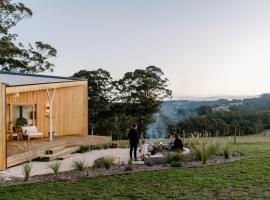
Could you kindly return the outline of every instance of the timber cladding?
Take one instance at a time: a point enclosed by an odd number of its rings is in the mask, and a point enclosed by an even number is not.
[[[6,108],[5,110],[6,93],[5,86],[2,84],[0,84],[0,170],[4,170],[6,167],[7,158],[6,157]]]
[[[50,95],[52,95],[55,88],[55,91],[52,108],[53,112],[53,129],[56,133],[56,136],[75,135],[88,135],[88,102],[87,81],[81,81],[81,83],[76,82],[72,83],[68,83],[68,85],[58,84],[49,84],[33,86],[23,86],[7,88],[6,102],[9,115],[12,111],[13,105],[33,105],[35,108],[35,123],[37,127],[38,131],[43,133],[45,137],[48,137],[49,126],[50,122],[48,110],[49,98],[48,100],[47,89]],[[16,124],[12,121],[12,117],[7,116],[7,124]],[[18,91],[20,95],[15,95],[10,91]]]

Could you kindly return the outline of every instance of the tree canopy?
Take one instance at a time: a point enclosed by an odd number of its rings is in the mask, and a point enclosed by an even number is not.
[[[149,66],[144,69],[137,69],[133,72],[128,72],[124,74],[123,78],[118,81],[117,88],[119,92],[119,99],[124,103],[128,105],[136,105],[127,109],[136,116],[141,116],[139,117],[150,115],[157,111],[160,104],[165,98],[171,97],[172,93],[168,88],[168,79],[164,75],[161,69],[155,66]]]
[[[48,60],[56,56],[57,52],[55,48],[49,44],[38,41],[33,44],[24,45],[17,41],[18,35],[10,32],[10,29],[15,26],[24,19],[31,17],[33,14],[30,8],[21,3],[14,3],[10,0],[1,0],[0,3],[0,69],[3,71],[13,71],[27,73],[35,73],[54,70],[54,64]]]
[[[161,102],[162,102],[164,98],[171,96],[171,92],[168,88],[168,79],[164,77],[163,71],[159,68],[154,66],[150,66],[143,69],[137,69],[132,72],[126,72],[122,78],[118,80],[113,80],[109,72],[103,69],[99,69],[90,71],[86,70],[82,70],[74,74],[74,77],[87,79],[89,86],[88,90],[89,96],[89,128],[95,127],[96,132],[104,134],[104,132],[120,131],[125,134],[126,129],[131,127],[133,123],[139,123],[142,131],[151,118],[153,113],[157,111]]]
[[[93,128],[97,122],[107,114],[110,108],[111,103],[113,99],[113,93],[114,87],[112,78],[109,72],[105,70],[101,69],[96,69],[98,70],[87,71],[89,70],[82,70],[74,74],[73,77],[87,79],[88,81],[88,94],[89,116],[89,128]]]

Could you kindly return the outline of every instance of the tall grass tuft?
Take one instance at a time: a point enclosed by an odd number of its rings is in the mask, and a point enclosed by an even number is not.
[[[223,153],[224,159],[229,159],[231,156],[231,152],[229,143],[228,143],[224,145],[223,149]]]
[[[112,158],[108,157],[103,157],[96,159],[94,162],[93,167],[96,168],[101,168],[110,169],[113,162]]]
[[[187,158],[186,155],[182,154],[184,153],[174,152],[169,152],[165,154],[165,159],[167,163],[178,162],[184,162],[186,159]]]
[[[80,149],[78,151],[78,153],[82,153],[89,152],[91,150],[89,145],[84,145],[80,146]]]
[[[58,160],[59,161],[55,161],[49,165],[49,167],[53,172],[56,178],[57,177],[58,177],[60,170],[60,169],[62,162]]]
[[[128,164],[125,168],[124,170],[127,171],[133,171],[133,163],[131,158],[128,162]]]
[[[194,155],[196,160],[199,160],[203,162],[203,164],[207,164],[206,163],[217,151],[218,147],[218,143],[207,141],[209,142],[205,141],[203,142],[199,142],[195,144],[192,145],[193,151],[194,151]]]
[[[81,159],[77,159],[73,161],[73,167],[74,169],[79,171],[82,172],[84,171],[86,167],[85,162],[85,160]]]
[[[29,179],[32,168],[32,166],[31,162],[27,162],[23,164],[22,167],[23,174],[24,178],[24,181],[28,181]]]
[[[0,185],[1,185],[5,184],[6,180],[4,176],[0,175]]]

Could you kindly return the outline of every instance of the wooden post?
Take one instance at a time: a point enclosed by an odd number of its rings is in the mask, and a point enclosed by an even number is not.
[[[0,170],[5,170],[7,166],[7,149],[6,142],[7,138],[6,133],[6,87],[1,82],[0,84]]]

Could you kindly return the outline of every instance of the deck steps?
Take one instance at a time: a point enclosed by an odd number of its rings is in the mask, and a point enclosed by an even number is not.
[[[27,162],[27,161],[37,159],[45,155],[46,155],[46,153],[47,149],[51,149],[58,146],[65,146],[66,142],[64,141],[59,141],[54,143],[46,142],[40,141],[42,142],[35,142],[35,143],[31,141],[29,142],[21,142],[21,141],[17,143],[20,144],[29,148],[29,150],[26,149],[25,151],[23,148],[23,152],[20,152],[19,149],[21,148],[15,148],[16,154],[12,155],[13,156],[8,156],[7,161],[7,167],[15,166],[22,163]]]
[[[73,153],[74,153],[80,149],[79,147],[74,147],[70,148],[65,148],[55,153],[51,154],[47,154],[40,157],[40,160],[45,161],[52,161],[58,159],[63,159],[67,156]]]
[[[18,165],[30,160],[38,159],[41,157],[45,156],[48,150],[54,150],[54,153],[56,153],[56,147],[66,147],[64,148],[78,147],[83,146],[93,144],[103,144],[112,142],[112,138],[108,136],[99,136],[79,135],[73,136],[60,136],[56,137],[52,142],[47,138],[42,139],[38,140],[22,141],[7,141],[7,167],[10,167]],[[63,158],[67,158],[61,155],[59,159]],[[25,145],[26,149],[23,148]]]

